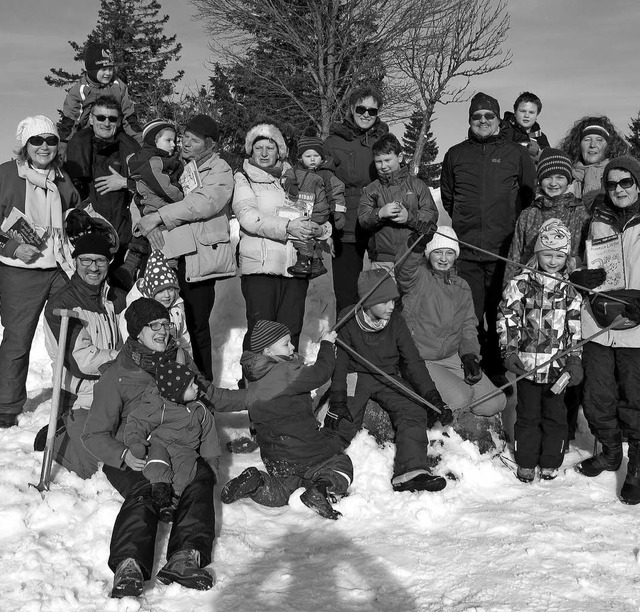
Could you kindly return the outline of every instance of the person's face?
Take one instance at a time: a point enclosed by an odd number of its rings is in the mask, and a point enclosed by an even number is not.
[[[102,84],[106,84],[110,83],[113,78],[114,74],[114,66],[108,66],[98,70],[96,78],[98,82]]]
[[[213,140],[199,135],[189,131],[186,131],[182,139],[182,147],[181,154],[183,159],[190,160],[199,157],[200,155],[213,148]]]
[[[114,109],[109,109],[101,106],[97,106],[92,109],[90,117],[90,124],[93,129],[95,137],[105,140],[111,140],[115,135],[117,128],[119,119],[119,115],[118,111]]]
[[[548,197],[552,198],[563,194],[567,191],[569,184],[568,179],[563,175],[556,174],[544,178],[540,184],[543,191]]]
[[[315,169],[321,165],[322,161],[322,158],[315,150],[311,149],[304,152],[301,157],[302,163],[305,168],[311,169]]]
[[[176,145],[176,132],[171,129],[165,129],[158,134],[156,138],[155,143],[157,148],[170,154],[174,152]]]
[[[269,168],[276,165],[278,157],[278,147],[273,141],[266,139],[262,139],[255,142],[252,149],[252,160],[259,166],[265,168]]]
[[[379,175],[383,176],[387,176],[399,170],[403,159],[403,153],[397,155],[393,152],[386,154],[374,155],[374,164]]]
[[[27,142],[27,156],[31,161],[32,167],[40,169],[47,169],[57,156],[59,138],[52,133],[45,133],[36,136],[32,136]]]
[[[499,118],[493,111],[482,109],[473,113],[470,118],[470,127],[472,132],[480,139],[484,139],[489,137],[498,133],[500,122]]]
[[[168,309],[173,305],[177,297],[178,291],[173,287],[168,287],[158,292],[154,295],[154,299],[159,302]]]
[[[379,303],[367,308],[367,312],[372,319],[377,320],[388,320],[391,316],[395,307],[395,301],[393,300],[386,301],[388,302]]]
[[[589,165],[598,163],[605,159],[607,146],[607,142],[605,138],[596,134],[590,134],[582,138],[580,145],[582,159],[585,165]]]
[[[449,271],[453,266],[456,259],[456,252],[452,249],[444,248],[442,249],[434,249],[429,255],[429,261],[433,269],[439,271]]]
[[[169,341],[171,323],[166,319],[157,319],[144,326],[138,337],[138,341],[151,350],[158,352],[165,352]],[[154,330],[153,328],[159,328]]]
[[[107,276],[109,261],[105,256],[94,254],[84,254],[76,257],[76,270],[81,279],[90,285],[97,286],[103,283]]]
[[[354,123],[362,129],[367,130],[373,126],[377,117],[379,105],[371,95],[365,98],[356,102],[356,104],[351,106],[350,108]]]
[[[559,274],[566,264],[567,258],[567,254],[557,251],[552,250],[543,250],[536,253],[539,267],[544,271],[551,274]]]
[[[539,114],[537,104],[530,102],[521,102],[515,112],[516,123],[523,127],[527,132],[530,131],[533,125],[536,121]]]
[[[286,360],[292,357],[295,349],[292,343],[290,334],[288,334],[265,349],[264,354],[272,358]]]
[[[608,173],[606,178],[605,187],[613,204],[619,208],[626,208],[632,205],[638,200],[639,192],[639,187],[629,172],[615,168]]]
[[[185,391],[183,397],[183,402],[185,403],[190,402],[194,400],[198,397],[199,390],[194,378],[189,385]]]

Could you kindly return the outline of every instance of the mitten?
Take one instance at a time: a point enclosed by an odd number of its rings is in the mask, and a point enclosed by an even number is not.
[[[423,253],[427,245],[430,240],[426,235],[422,235],[417,232],[412,232],[409,237],[407,244],[407,248],[411,248],[413,253]]]
[[[568,386],[575,386],[580,384],[584,378],[584,374],[581,359],[575,356],[571,356],[567,358],[567,360],[563,372],[569,373],[571,378],[568,383]]]
[[[478,357],[474,354],[469,353],[461,356],[462,365],[464,373],[464,382],[469,385],[473,385],[479,382],[482,377],[482,371],[480,366]]]
[[[524,365],[519,357],[516,353],[510,353],[504,360],[504,365],[507,370],[519,376],[523,374],[528,373]]]
[[[415,223],[415,231],[420,234],[423,234],[426,239],[427,243],[431,241],[434,235],[438,228],[437,222],[431,221],[425,221],[417,220]]]
[[[346,221],[346,217],[344,213],[340,212],[335,212],[334,215],[334,225],[337,230],[341,230],[345,227]]]
[[[430,429],[438,420],[444,426],[451,424],[453,421],[453,413],[448,407],[442,399],[438,391],[434,389],[425,395],[424,399],[436,408],[440,410],[440,414],[428,408],[427,424]]]
[[[606,281],[606,271],[602,268],[597,268],[595,269],[581,269],[575,271],[569,275],[569,280],[573,283],[589,289],[594,289]]]
[[[332,401],[330,405],[329,409],[325,417],[324,423],[324,427],[333,430],[338,430],[340,421],[345,420],[353,424],[353,418],[348,408],[346,401]]]

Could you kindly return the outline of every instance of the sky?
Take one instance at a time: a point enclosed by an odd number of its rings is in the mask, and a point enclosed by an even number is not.
[[[607,114],[622,133],[627,134],[630,121],[640,110],[637,80],[637,58],[640,54],[640,38],[637,34],[637,26],[640,21],[640,3],[635,0],[508,0],[511,26],[505,48],[512,50],[513,62],[508,68],[472,80],[468,92],[484,91],[498,98],[502,110],[511,110],[513,101],[523,91],[533,91],[542,99],[544,107],[538,121],[554,146],[574,122],[586,114]],[[9,159],[15,143],[15,131],[20,120],[29,115],[42,114],[55,118],[64,98],[64,91],[47,86],[43,79],[51,67],[74,68],[73,54],[67,40],[82,41],[95,25],[100,0],[61,0],[57,2],[38,0],[3,0],[3,20],[0,24],[0,57],[5,58],[0,68],[0,101],[3,111],[0,115],[0,160]],[[185,0],[161,0],[163,11],[171,16],[165,30],[167,34],[176,34],[183,47],[181,60],[168,70],[185,69],[184,87],[191,90],[208,79],[207,63],[212,57],[202,24],[193,20],[194,8]],[[440,150],[439,159],[448,148],[466,137],[468,102],[437,107],[433,128]],[[399,126],[393,132],[403,132]]]

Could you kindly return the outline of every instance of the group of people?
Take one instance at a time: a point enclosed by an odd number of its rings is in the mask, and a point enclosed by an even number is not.
[[[391,485],[395,491],[439,491],[447,480],[431,472],[428,432],[439,420],[488,451],[500,429],[500,416],[516,375],[517,409],[514,448],[519,480],[555,479],[573,433],[580,404],[602,450],[576,467],[589,478],[621,467],[623,435],[629,444],[627,473],[620,497],[627,504],[640,504],[640,388],[636,388],[640,350],[640,271],[635,256],[640,215],[640,162],[626,155],[625,142],[605,116],[578,120],[556,150],[536,123],[543,104],[526,91],[502,119],[497,99],[480,92],[470,100],[468,138],[445,153],[441,179],[442,202],[452,225],[438,225],[438,211],[428,187],[408,170],[399,141],[379,118],[383,100],[373,86],[354,90],[343,122],[333,125],[326,140],[307,132],[289,143],[275,122],[261,122],[246,132],[244,164],[234,173],[218,153],[219,127],[213,117],[191,116],[182,129],[159,117],[140,127],[124,83],[117,78],[108,47],[92,43],[85,52],[86,75],[69,91],[58,126],[41,114],[19,124],[17,157],[0,167],[0,317],[4,332],[0,349],[0,426],[13,427],[25,403],[30,346],[43,309],[47,347],[53,359],[64,346],[62,407],[53,448],[56,461],[86,479],[100,469],[125,500],[113,528],[109,564],[115,575],[112,597],[139,596],[151,575],[158,521],[172,522],[166,563],[158,573],[159,581],[208,590],[214,581],[204,567],[210,563],[215,529],[213,494],[221,452],[213,413],[248,410],[252,439],[266,469],[248,468],[223,486],[220,498],[227,504],[246,497],[266,506],[284,506],[295,489],[303,489],[300,500],[326,519],[340,517],[332,503],[347,493],[355,469],[345,450],[362,425],[367,402],[374,400],[391,417],[396,451]],[[239,390],[219,389],[213,385],[210,321],[218,281],[239,273],[247,320]],[[336,329],[323,332],[316,363],[307,366],[298,353],[309,281],[327,273],[328,252],[336,304]],[[618,267],[591,261],[590,248],[618,241]],[[323,421],[314,408],[311,392],[329,382],[329,406]],[[241,230],[236,254],[231,247],[230,220],[235,215]],[[46,432],[36,435],[35,450],[44,450]],[[609,280],[615,291],[594,292]],[[63,316],[69,318],[66,337],[61,336]]]

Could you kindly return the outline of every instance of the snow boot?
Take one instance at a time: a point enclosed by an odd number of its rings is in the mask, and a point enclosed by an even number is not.
[[[602,447],[602,452],[595,455],[581,462],[576,465],[576,470],[580,473],[588,477],[595,477],[599,475],[604,471],[617,471],[620,467],[623,455],[622,446],[622,437],[620,433],[616,435],[612,436],[610,440],[600,440]]]
[[[336,520],[342,515],[332,507],[328,499],[327,487],[331,484],[324,481],[319,481],[307,488],[300,498],[302,503],[313,510],[321,516],[328,519]]]
[[[118,564],[115,572],[113,586],[111,593],[111,598],[136,597],[142,595],[144,583],[144,577],[137,561],[132,558],[127,558]]]
[[[10,428],[17,425],[17,419],[18,415],[14,414],[0,413],[0,428]],[[45,435],[45,441],[46,439],[46,433]],[[45,430],[47,429],[45,426]],[[44,446],[43,449],[44,451]]]
[[[393,490],[397,492],[403,492],[407,491],[411,492],[424,491],[436,492],[445,488],[447,483],[445,478],[440,476],[436,476],[426,472],[422,472],[409,480],[393,484]]]
[[[153,505],[158,513],[160,521],[169,523],[173,521],[174,510],[173,503],[173,492],[171,484],[162,482],[152,484],[152,489],[151,496]]]
[[[516,474],[517,478],[522,482],[527,483],[533,483],[535,476],[535,468],[526,468],[518,466]]]
[[[298,252],[296,264],[287,268],[287,272],[292,276],[300,278],[307,278],[311,274],[312,264],[312,258],[302,255]]]
[[[309,278],[314,279],[328,272],[326,268],[323,263],[322,257],[314,257],[311,263],[310,274]]]
[[[222,503],[229,504],[243,498],[248,497],[259,489],[264,483],[263,478],[258,469],[254,467],[251,467],[246,469],[237,477],[229,481],[222,490],[221,495]]]
[[[551,480],[555,479],[558,475],[558,468],[540,468],[540,478],[543,480]]]
[[[630,505],[635,505],[640,503],[640,441],[629,439],[627,474],[620,493],[620,498],[623,503]]]
[[[192,548],[174,553],[162,569],[158,572],[157,576],[158,580],[164,584],[169,584],[175,582],[187,588],[199,590],[208,590],[212,588],[213,584],[213,578],[209,572],[200,566],[200,553]]]
[[[34,451],[41,452],[45,450],[48,431],[48,425],[46,425],[38,431],[34,440]],[[63,417],[61,415],[57,420],[56,425],[56,429],[55,436],[57,437],[63,434],[66,429],[66,425]]]

